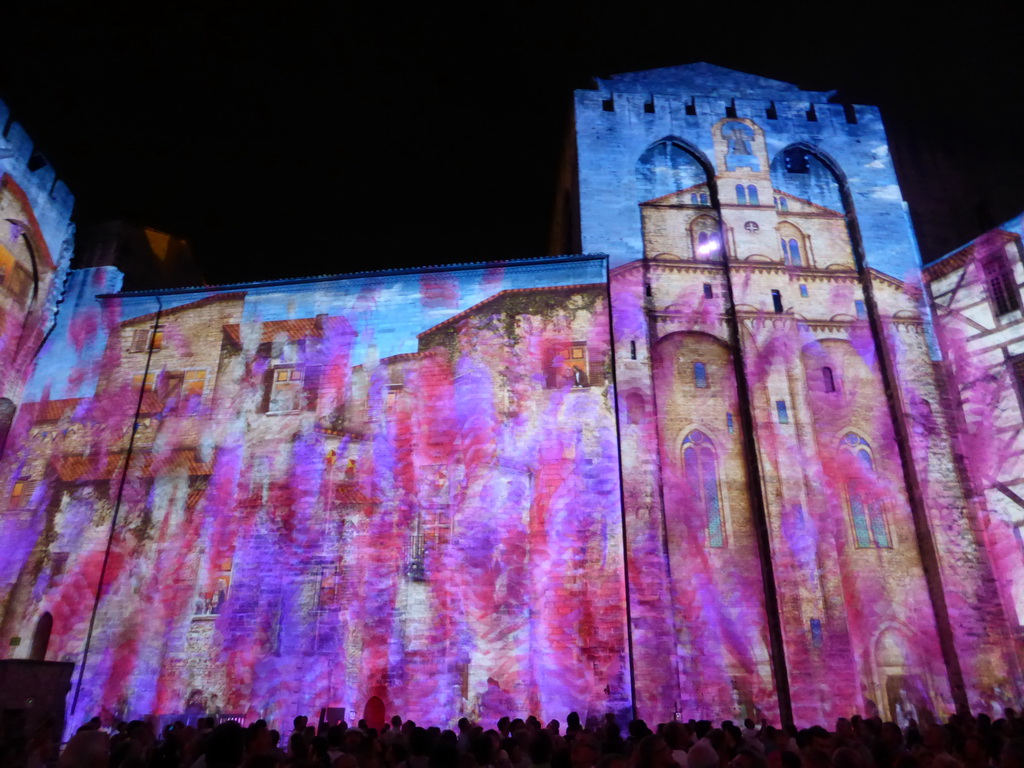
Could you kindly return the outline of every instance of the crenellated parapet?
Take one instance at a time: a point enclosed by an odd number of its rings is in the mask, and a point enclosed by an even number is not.
[[[615,264],[642,256],[643,244],[637,204],[645,199],[637,180],[636,164],[645,151],[660,141],[675,141],[699,157],[713,176],[720,177],[729,170],[721,160],[720,133],[727,121],[733,120],[754,126],[763,136],[768,161],[774,170],[786,149],[803,147],[828,160],[846,179],[868,266],[904,280],[918,269],[918,253],[890,156],[886,135],[878,108],[871,106],[829,103],[835,92],[806,91],[792,84],[737,72],[703,62],[596,79],[594,90],[580,90],[574,95],[582,243],[584,252],[609,252]],[[727,199],[726,183],[720,179],[722,200]]]
[[[0,101],[0,249],[0,303],[6,318],[0,340],[0,367],[4,372],[0,380],[0,396],[17,402],[36,350],[53,323],[58,304],[61,300],[74,249],[74,226],[71,221],[74,199],[66,184],[57,179],[56,172],[34,145],[23,126],[11,121],[9,108]]]

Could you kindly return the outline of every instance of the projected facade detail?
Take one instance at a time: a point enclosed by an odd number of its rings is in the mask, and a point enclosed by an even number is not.
[[[68,225],[64,199],[2,193],[0,208],[18,222],[0,248],[6,300],[1,352],[27,361],[3,379],[0,424],[10,424],[0,463],[0,530],[9,554],[0,565],[0,649],[25,657],[36,625],[53,620],[45,657],[76,662],[75,713],[182,715],[210,710],[275,720],[333,705],[360,712],[371,696],[405,717],[444,724],[460,717],[631,713],[655,722],[684,717],[792,716],[804,725],[864,711],[985,709],[1018,697],[1017,599],[1024,572],[1016,515],[994,512],[993,495],[1015,499],[1014,480],[967,466],[964,445],[979,419],[952,409],[950,390],[974,380],[948,339],[961,313],[951,302],[937,323],[946,361],[939,356],[913,240],[876,109],[843,107],[787,84],[700,64],[614,77],[576,95],[576,137],[567,154],[564,222],[578,205],[577,252],[608,254],[164,292],[125,293],[113,268],[73,271],[45,345],[67,253],[57,230]],[[1018,251],[995,248],[967,266],[1003,328],[1020,315]],[[13,166],[3,183],[25,187],[28,168]],[[1018,376],[1016,339],[1007,338],[1008,375]]]

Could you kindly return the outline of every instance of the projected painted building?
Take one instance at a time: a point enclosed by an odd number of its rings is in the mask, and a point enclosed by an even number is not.
[[[327,705],[361,709],[373,695],[402,715],[437,723],[472,716],[637,713],[649,720],[765,714],[810,723],[873,708],[890,717],[917,709],[985,708],[1020,695],[1016,640],[998,588],[1013,557],[992,557],[979,530],[986,500],[965,492],[957,420],[949,417],[915,250],[876,109],[827,104],[827,95],[705,64],[614,77],[576,95],[576,139],[567,156],[562,216],[572,251],[607,254],[163,292],[121,293],[116,269],[73,272],[54,328],[12,401],[20,403],[0,463],[0,531],[9,553],[0,566],[0,646],[11,656],[38,653],[79,663],[73,719],[103,708],[119,715],[219,711],[283,720]]]

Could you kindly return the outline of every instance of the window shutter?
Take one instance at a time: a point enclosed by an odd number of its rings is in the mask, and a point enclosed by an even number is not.
[[[588,378],[589,386],[596,387],[605,385],[605,355],[594,355],[589,362]]]
[[[319,365],[312,365],[305,368],[304,376],[305,410],[314,411],[316,410],[321,377],[323,372],[323,366]]]
[[[258,412],[263,413],[268,413],[273,386],[274,376],[274,370],[273,366],[268,365],[263,375],[262,382],[262,395],[260,404],[258,408]]]

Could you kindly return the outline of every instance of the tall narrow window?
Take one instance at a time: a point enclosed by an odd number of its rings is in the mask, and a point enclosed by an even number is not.
[[[800,248],[798,241],[795,239],[789,239],[788,243],[789,263],[795,266],[802,266],[802,260]]]
[[[788,410],[787,405],[785,400],[777,400],[776,404],[778,420],[779,424],[789,424]]]
[[[704,297],[709,299],[714,297],[713,288],[711,284],[705,283],[703,285],[703,289]]]
[[[781,250],[785,263],[789,263],[790,259],[789,255],[788,242],[786,238],[780,238],[780,244]]]
[[[824,391],[828,393],[832,393],[836,391],[834,376],[832,369],[826,366],[821,369],[822,375]]]
[[[700,203],[703,207],[709,205],[709,197],[707,193],[701,193],[699,197],[700,199]]]
[[[867,317],[866,308],[864,301],[860,300],[855,300],[855,312],[857,317],[862,319]]]
[[[732,434],[734,433],[734,420],[732,412],[727,412],[726,416],[727,428],[729,433]]]
[[[737,200],[737,203],[741,205],[746,205],[747,201],[746,188],[741,184],[737,184],[735,188]]]
[[[992,301],[995,306],[997,315],[1001,316],[1020,308],[1019,292],[1013,274],[1012,269],[1006,258],[1001,253],[996,256],[987,258],[983,265],[990,296]]]
[[[856,459],[850,472],[850,478],[847,488],[855,540],[857,548],[889,548],[891,545],[887,530],[882,501],[871,497],[876,475],[868,444],[864,439],[851,432],[844,437],[844,448],[852,453]]]
[[[803,298],[808,298],[808,289],[806,284],[800,284],[799,286],[800,296]]]
[[[714,449],[706,434],[699,430],[692,430],[683,441],[683,460],[686,478],[692,497],[703,510],[707,526],[707,542],[709,547],[718,548],[724,547],[724,528],[715,454]]]
[[[782,211],[788,211],[788,203],[786,197],[779,197],[779,206]]]
[[[706,370],[706,365],[702,362],[694,362],[694,379],[696,388],[707,388],[708,386]]]
[[[637,351],[636,344],[635,340],[630,340],[630,360],[637,360]]]
[[[690,202],[694,205],[698,204],[699,200],[698,195],[697,193],[691,193],[690,198]]]
[[[783,313],[783,307],[781,295],[779,290],[772,290],[771,294],[772,296],[773,308],[775,313]]]
[[[759,197],[757,187],[754,185],[747,185],[747,197],[749,205],[759,205]]]

